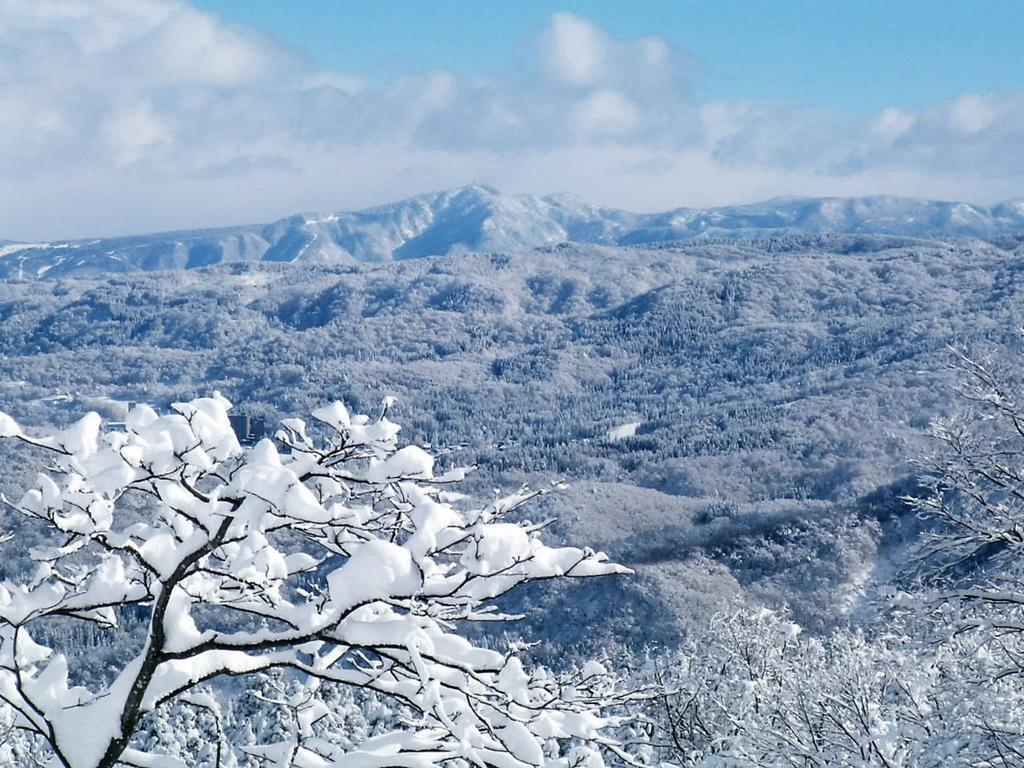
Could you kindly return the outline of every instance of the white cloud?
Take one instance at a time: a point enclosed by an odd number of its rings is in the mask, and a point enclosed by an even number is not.
[[[7,73],[10,79],[33,80],[51,90],[83,85],[93,90],[115,86],[147,89],[190,82],[225,86],[238,85],[260,78],[286,61],[288,57],[265,40],[244,29],[233,27],[184,3],[167,0],[0,0],[0,13],[5,21],[0,27],[0,42],[6,58],[18,54],[21,58],[16,71]]]
[[[660,92],[661,96],[676,99],[686,95],[680,76],[681,64],[665,40],[653,36],[631,39],[615,39],[588,19],[566,12],[554,13],[538,40],[537,49],[542,74],[554,83],[581,89],[614,88],[636,92]]]
[[[210,99],[229,99],[249,88],[262,88],[266,79],[289,71],[291,58],[258,36],[229,26],[185,4],[163,0],[0,0],[0,104],[4,105],[0,138],[0,173],[21,175],[61,168],[86,173],[89,163],[133,164],[150,161],[174,143],[173,125],[190,123],[198,111],[211,105]]]
[[[913,126],[915,121],[913,116],[904,110],[897,107],[889,107],[882,111],[870,124],[870,131],[872,135],[877,137],[884,141],[896,141],[907,133]]]
[[[300,64],[270,41],[174,0],[0,0],[0,208],[0,237],[42,238],[267,220],[299,210],[354,207],[475,180],[512,191],[573,193],[602,204],[648,209],[742,201],[782,194],[893,193],[992,200],[1021,194],[1024,177],[1024,94],[971,94],[916,110],[895,105],[863,121],[795,105],[748,102],[699,103],[689,87],[687,57],[657,37],[619,39],[581,16],[557,12],[536,39],[534,64],[503,75],[476,79],[445,71],[412,73],[383,83],[358,72],[322,72]]]
[[[581,134],[592,136],[619,136],[630,133],[636,129],[641,119],[640,111],[634,103],[617,91],[606,89],[592,92],[578,102],[573,106],[571,120]]]
[[[585,19],[570,13],[555,13],[549,26],[542,36],[540,47],[542,61],[549,76],[559,82],[575,86],[590,86],[600,83],[611,42],[606,34],[595,25]]]
[[[144,101],[121,108],[105,118],[100,128],[101,133],[107,142],[111,154],[119,166],[127,166],[140,161],[159,148],[166,148],[173,143],[173,134],[164,119],[159,116],[148,102]]]
[[[967,134],[976,134],[989,128],[997,120],[998,110],[989,98],[975,94],[964,94],[954,100],[949,106],[948,112],[950,124],[955,130]]]

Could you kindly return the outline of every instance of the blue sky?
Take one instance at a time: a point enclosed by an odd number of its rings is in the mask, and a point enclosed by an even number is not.
[[[596,204],[645,211],[757,201],[773,197],[886,194],[991,203],[1024,195],[1024,73],[1016,37],[1024,26],[1024,3],[992,1],[718,2],[531,2],[219,0],[0,0],[0,239],[43,240],[270,221],[293,213],[360,208],[442,188],[481,182],[510,193],[569,193]]]
[[[875,111],[894,104],[919,105],[953,97],[963,92],[1018,90],[1024,79],[1020,37],[1024,20],[1024,3],[1004,0],[953,2],[946,0],[828,0],[784,2],[670,0],[565,2],[472,2],[449,0],[328,1],[324,0],[202,0],[196,4],[231,21],[262,30],[320,69],[365,71],[382,78],[424,69],[452,69],[465,74],[489,74],[514,67],[536,34],[556,11],[571,11],[623,37],[657,35],[692,56],[698,95],[710,99],[761,99],[826,106],[855,113]]]

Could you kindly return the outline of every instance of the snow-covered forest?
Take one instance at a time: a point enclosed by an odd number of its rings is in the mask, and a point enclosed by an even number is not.
[[[857,235],[619,247],[569,245],[518,253],[453,256],[393,264],[332,266],[236,264],[179,272],[7,282],[0,291],[0,472],[4,496],[0,763],[69,766],[372,766],[379,765],[1010,766],[1024,762],[1021,606],[1024,392],[1020,387],[1022,249],[1016,240],[947,242]]]

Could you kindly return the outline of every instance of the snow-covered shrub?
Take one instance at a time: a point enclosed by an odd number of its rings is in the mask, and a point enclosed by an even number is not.
[[[525,490],[482,506],[454,502],[442,491],[465,475],[461,469],[435,475],[433,457],[416,446],[397,447],[398,426],[389,420],[387,400],[377,418],[352,415],[338,402],[313,412],[314,426],[289,418],[276,435],[244,451],[230,427],[227,400],[218,395],[178,404],[165,416],[144,405],[129,411],[124,431],[107,430],[95,413],[47,437],[30,436],[10,417],[0,413],[0,434],[46,450],[52,464],[13,508],[54,532],[49,541],[31,552],[38,568],[29,580],[0,584],[0,698],[14,711],[14,725],[47,741],[57,764],[72,768],[121,765],[181,765],[168,752],[188,753],[196,742],[227,765],[224,722],[219,702],[196,688],[208,681],[260,675],[266,702],[284,706],[290,719],[261,723],[244,755],[285,765],[422,766],[452,760],[507,767],[600,763],[597,747],[619,750],[604,730],[618,722],[603,710],[622,701],[601,665],[559,675],[526,669],[516,654],[479,648],[453,631],[459,622],[507,619],[488,604],[523,582],[626,572],[594,550],[546,546],[538,526],[508,516],[537,493]],[[115,631],[127,613],[144,619],[139,645],[107,681],[87,687],[77,681],[66,654],[34,642],[33,636],[55,620],[85,621]],[[388,730],[360,723],[343,737],[323,724],[346,717],[336,690],[344,685],[387,696],[411,712],[401,728]],[[176,745],[161,717],[175,720]]]
[[[1019,725],[1024,704],[1024,687],[1019,679],[979,677],[977,667],[964,661],[968,647],[957,640],[936,644],[921,641],[922,626],[894,624],[870,636],[860,631],[838,629],[821,638],[807,635],[783,613],[734,605],[712,619],[704,631],[693,636],[674,654],[648,659],[639,677],[660,683],[663,695],[644,709],[656,757],[677,765],[710,768],[773,768],[849,766],[860,768],[1005,768],[1022,764],[1024,741]]]

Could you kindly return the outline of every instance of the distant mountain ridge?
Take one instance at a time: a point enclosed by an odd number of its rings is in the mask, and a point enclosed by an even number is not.
[[[262,261],[324,263],[392,261],[467,252],[514,252],[566,242],[612,245],[627,245],[707,238],[762,238],[792,235],[877,234],[925,238],[990,238],[1024,233],[1024,198],[988,206],[885,196],[850,198],[779,198],[756,204],[699,209],[681,208],[661,213],[641,214],[590,205],[565,196],[504,195],[488,187],[472,186],[423,195],[361,211],[326,214],[299,214],[269,224],[48,243],[17,243],[0,240],[0,277],[29,279],[98,273],[192,268],[233,261]]]

